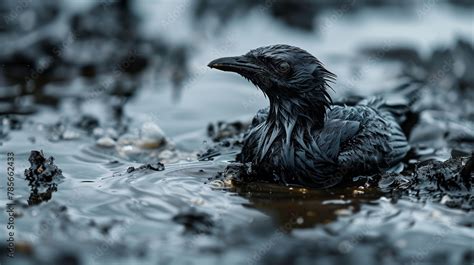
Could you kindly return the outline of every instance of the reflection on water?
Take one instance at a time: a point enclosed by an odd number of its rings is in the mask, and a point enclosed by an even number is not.
[[[366,204],[381,197],[382,193],[376,188],[353,187],[349,188],[338,188],[327,190],[315,190],[299,187],[288,187],[271,184],[254,182],[236,186],[230,190],[237,192],[241,196],[249,200],[245,206],[257,209],[275,218],[278,225],[283,226],[286,224],[291,224],[291,229],[296,228],[311,228],[319,224],[327,224],[333,222],[340,216],[346,216],[351,215],[359,211],[362,204]]]

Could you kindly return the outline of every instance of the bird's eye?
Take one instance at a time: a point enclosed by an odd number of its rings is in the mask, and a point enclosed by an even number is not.
[[[280,72],[284,74],[285,74],[289,73],[291,68],[289,64],[290,63],[285,62],[281,62],[279,65],[278,63],[277,70]]]

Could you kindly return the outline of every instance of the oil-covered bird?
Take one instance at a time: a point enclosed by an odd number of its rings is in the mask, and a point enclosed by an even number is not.
[[[331,82],[335,81],[335,75],[326,69],[318,59],[303,49],[287,45],[273,45],[255,49],[242,56],[220,58],[208,63],[209,67],[225,71],[235,72],[249,80],[264,92],[269,100],[270,106],[260,111],[254,119],[253,126],[245,136],[243,148],[237,159],[244,164],[250,162],[257,175],[269,177],[281,183],[319,188],[326,188],[339,184],[344,177],[378,173],[395,166],[404,158],[409,149],[406,137],[389,108],[381,99],[365,100],[353,106],[335,105],[327,91]]]

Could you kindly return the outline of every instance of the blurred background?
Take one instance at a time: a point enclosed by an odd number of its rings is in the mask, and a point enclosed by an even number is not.
[[[419,79],[427,79],[443,66],[446,50],[472,48],[473,26],[471,1],[385,1],[381,0],[295,1],[276,0],[256,1],[214,1],[210,0],[188,1],[123,1],[111,0],[47,1],[41,2],[23,1],[2,1],[1,41],[2,45],[0,85],[2,94],[1,113],[34,113],[43,105],[61,108],[65,101],[73,101],[81,107],[80,113],[105,113],[97,109],[121,100],[134,101],[124,107],[133,120],[160,119],[165,132],[175,136],[200,128],[206,122],[252,115],[267,103],[262,95],[237,76],[212,72],[206,66],[209,61],[221,56],[244,54],[252,48],[273,44],[284,43],[304,48],[324,62],[327,67],[339,77],[334,87],[336,99],[351,95],[366,95],[394,88],[401,83],[400,78],[407,74]],[[472,81],[466,64],[455,71]],[[469,61],[463,54],[455,54]],[[455,70],[453,65],[447,65],[450,70]]]
[[[233,1],[203,0],[1,0],[0,5],[0,153],[15,152],[17,164],[16,200],[18,213],[17,264],[210,264],[305,264],[315,259],[310,253],[317,254],[321,262],[341,262],[349,264],[472,264],[472,223],[458,226],[445,222],[421,223],[429,229],[404,232],[413,220],[427,219],[435,211],[441,219],[453,215],[457,224],[472,215],[416,205],[416,219],[407,209],[413,206],[391,204],[377,193],[366,193],[368,202],[376,198],[379,206],[361,203],[358,198],[348,203],[333,194],[318,194],[299,204],[300,196],[287,191],[273,190],[291,198],[273,207],[266,194],[248,202],[247,189],[222,192],[223,183],[206,184],[235,156],[235,150],[216,151],[214,144],[223,137],[241,132],[257,111],[269,104],[262,93],[240,76],[210,70],[206,64],[217,57],[240,55],[260,46],[286,44],[301,47],[317,57],[338,77],[331,94],[338,101],[352,102],[362,97],[381,95],[391,102],[411,104],[412,116],[406,118],[405,131],[411,137],[413,163],[428,160],[444,161],[455,155],[469,155],[474,148],[474,2],[470,0],[319,0],[251,0]],[[62,173],[57,181],[42,183],[24,181],[23,170],[29,168],[28,158],[31,150],[43,150],[45,157],[53,156]],[[412,253],[408,250],[428,241],[447,224],[452,235],[443,234],[450,242]],[[278,229],[296,215],[297,227],[308,228],[299,238],[290,240]],[[372,218],[377,235],[373,237],[356,222],[366,222],[370,211],[379,214]],[[366,209],[352,219],[352,227],[337,216]],[[164,164],[165,172],[130,174],[141,166],[156,172]],[[369,243],[362,252],[351,252],[366,236]],[[206,157],[220,156],[213,161],[197,162],[203,151]],[[462,207],[473,208],[471,192]],[[315,238],[330,242],[326,247],[314,242]],[[269,232],[262,228],[267,223],[276,223]],[[277,246],[284,242],[286,246],[280,255]],[[407,234],[423,234],[412,241]],[[378,236],[382,245],[369,242]],[[390,216],[398,211],[403,214],[394,219]],[[386,234],[393,229],[396,240]],[[198,230],[190,239],[187,231]],[[238,147],[237,142],[220,144]],[[45,230],[36,220],[47,224]],[[304,247],[318,245],[318,250]],[[2,207],[8,201],[2,197]],[[238,236],[235,231],[247,231]]]

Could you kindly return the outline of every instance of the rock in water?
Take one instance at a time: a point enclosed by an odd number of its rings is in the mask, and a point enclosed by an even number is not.
[[[165,135],[161,128],[156,124],[152,122],[147,122],[142,125],[142,127],[140,131],[140,136],[137,142],[137,145],[143,148],[151,148],[151,149],[160,147],[167,142],[166,141]]]
[[[42,151],[37,151],[33,150],[30,155],[29,159],[28,159],[31,165],[30,168],[26,169],[24,174],[29,185],[31,189],[30,196],[28,200],[28,205],[36,205],[49,200],[52,198],[52,193],[57,191],[57,187],[60,181],[63,179],[62,172],[54,163],[54,158],[52,157],[46,159]]]

